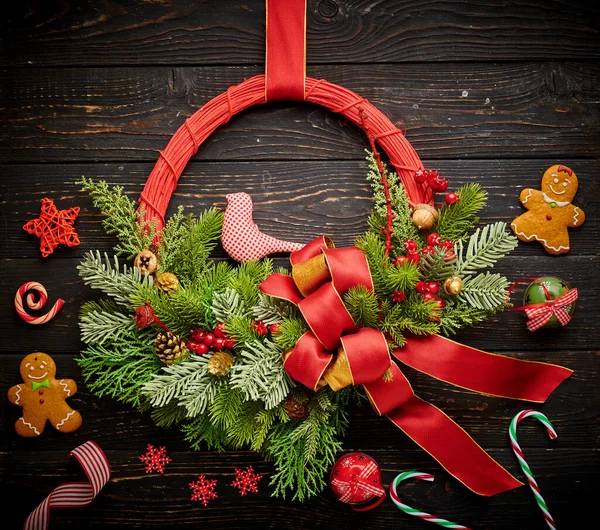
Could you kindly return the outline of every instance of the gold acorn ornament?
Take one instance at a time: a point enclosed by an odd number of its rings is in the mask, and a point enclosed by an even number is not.
[[[413,223],[420,230],[428,230],[433,227],[439,216],[436,208],[428,204],[418,204],[414,206],[411,218]]]
[[[180,284],[178,279],[176,275],[170,272],[165,272],[157,275],[154,283],[157,288],[162,291],[166,293],[170,293],[175,291],[179,288]]]
[[[186,360],[189,356],[189,352],[186,347],[183,339],[169,331],[159,333],[155,341],[155,350],[157,355],[162,362],[167,365],[171,365],[180,360]]]
[[[144,249],[137,254],[134,260],[134,267],[139,268],[145,275],[152,274],[158,269],[158,259],[156,253],[154,252],[154,248],[149,247],[149,248]]]
[[[217,351],[212,355],[208,361],[207,366],[208,372],[213,375],[217,377],[224,377],[231,369],[233,365],[233,358],[231,354],[225,351]]]
[[[449,295],[456,295],[460,293],[462,289],[463,281],[460,277],[456,276],[448,277],[444,282],[443,288],[445,293]]]

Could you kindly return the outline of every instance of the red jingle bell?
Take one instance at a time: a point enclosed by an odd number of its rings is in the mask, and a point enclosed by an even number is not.
[[[351,505],[355,511],[364,511],[377,507],[385,498],[385,491],[381,485],[381,474],[379,466],[374,459],[365,453],[357,452],[350,452],[338,459],[331,470],[330,479],[333,492],[340,501]]]

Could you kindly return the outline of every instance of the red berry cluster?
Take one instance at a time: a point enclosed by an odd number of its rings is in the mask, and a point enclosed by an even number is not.
[[[280,330],[281,326],[279,323],[268,325],[261,321],[254,321],[253,324],[254,330],[257,335],[262,336],[266,335],[268,331],[273,335],[278,334]]]
[[[232,349],[235,345],[235,341],[225,333],[225,327],[224,323],[218,323],[212,332],[203,330],[199,328],[193,329],[191,333],[191,340],[186,340],[186,347],[191,351],[199,355],[205,355],[209,350],[214,351],[221,351],[225,349]]]
[[[439,290],[439,284],[436,282],[431,282],[419,281],[416,285],[415,290],[423,295],[422,297],[424,301],[435,300],[440,308],[443,308],[445,305],[445,301],[441,298],[436,296]]]
[[[437,193],[446,191],[448,187],[448,180],[440,177],[438,171],[434,170],[419,170],[415,173],[414,178],[417,183],[423,184],[431,190],[431,199]],[[446,194],[445,201],[448,205],[454,204],[459,200],[459,196],[455,193],[449,192],[451,193]]]

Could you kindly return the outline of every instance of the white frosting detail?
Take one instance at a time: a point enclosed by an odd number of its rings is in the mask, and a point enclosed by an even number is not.
[[[48,372],[46,372],[42,375],[37,377],[32,375],[28,375],[28,378],[37,380],[46,378]]]
[[[580,212],[579,208],[578,207],[574,207],[574,225],[575,227],[578,223],[579,222],[578,219]]]
[[[60,428],[71,416],[75,414],[75,411],[73,410],[69,413],[68,413],[66,417],[61,420],[61,422],[56,425],[56,429],[59,430],[60,430]]]
[[[563,194],[567,191],[565,190],[563,190],[558,192],[553,189],[552,185],[549,185],[550,188],[553,193],[559,195]]]
[[[20,420],[25,425],[35,432],[36,435],[40,435],[40,432],[32,425],[24,420],[25,419],[21,417]]]
[[[515,224],[511,222],[511,226],[516,234],[525,238],[526,241],[530,241],[534,239],[544,244],[546,247],[558,252],[563,249],[568,251],[570,247],[560,246],[557,248],[552,246],[548,244],[546,240],[540,238],[535,234],[530,235],[532,236],[527,236],[525,233],[517,231]]]
[[[529,189],[528,194],[523,200],[522,202],[523,204],[527,203],[528,199],[530,198],[532,194],[532,191],[533,190]]]
[[[67,398],[68,397],[71,395],[71,391],[69,390],[67,384],[63,382],[65,381],[62,378],[59,382],[60,385],[63,386],[64,389],[67,394]]]
[[[566,206],[571,203],[569,201],[565,201],[561,202],[550,198],[543,192],[543,197],[546,203],[555,203],[557,206],[562,207]]]
[[[18,404],[20,403],[20,393],[22,390],[22,389],[21,385],[17,385],[17,390],[15,395],[16,399],[15,404],[19,405]]]

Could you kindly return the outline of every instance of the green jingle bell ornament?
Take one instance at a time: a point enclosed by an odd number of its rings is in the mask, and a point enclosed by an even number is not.
[[[524,292],[523,303],[525,308],[533,307],[533,309],[525,309],[527,316],[531,319],[528,326],[532,332],[536,329],[554,328],[566,325],[575,310],[575,300],[577,297],[577,290],[571,288],[567,282],[557,277],[549,276],[545,276],[532,281]],[[543,315],[542,309],[545,310],[546,318],[539,322],[539,327],[534,324],[532,320],[539,317],[536,313]],[[551,317],[547,320],[548,310],[552,305],[556,306],[551,313]],[[573,291],[571,296],[563,297],[571,291]],[[562,315],[569,315],[567,318]],[[565,300],[562,304],[560,300]]]

